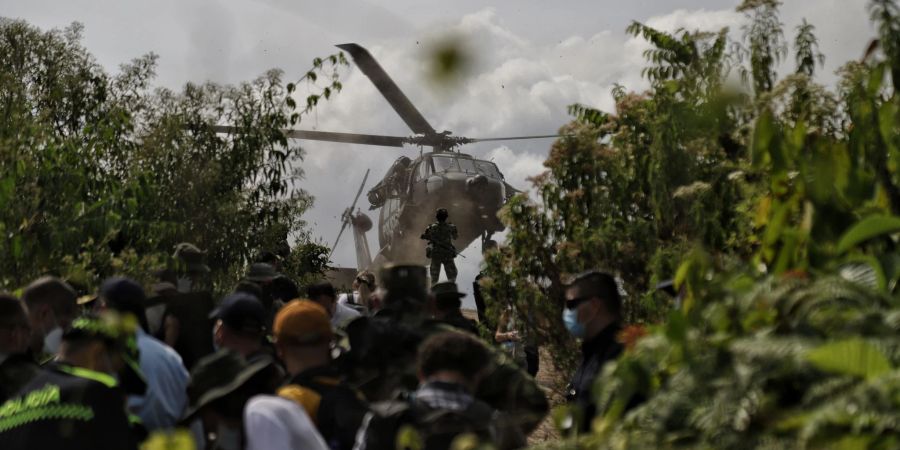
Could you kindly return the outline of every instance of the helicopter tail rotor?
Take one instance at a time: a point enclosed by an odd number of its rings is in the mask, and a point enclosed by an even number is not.
[[[345,210],[341,218],[342,224],[341,228],[329,255],[329,259],[336,248],[341,236],[348,225],[352,223],[353,219],[353,212],[356,206],[358,200],[363,190],[371,169],[368,168],[357,193],[350,207]]]

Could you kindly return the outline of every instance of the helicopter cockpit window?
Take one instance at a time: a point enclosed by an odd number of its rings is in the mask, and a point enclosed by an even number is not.
[[[477,172],[475,165],[473,160],[464,158],[458,158],[457,161],[462,171],[468,174],[473,174]]]
[[[501,177],[500,173],[495,164],[491,162],[487,161],[475,161],[475,164],[478,170],[478,172],[492,178],[500,179]]]
[[[449,157],[437,156],[432,158],[434,166],[435,172],[459,171],[456,161],[456,159]]]

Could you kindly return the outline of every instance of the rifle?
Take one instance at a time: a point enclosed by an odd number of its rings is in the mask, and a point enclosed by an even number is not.
[[[426,238],[425,234],[421,235],[421,239],[426,240],[433,246],[436,246],[442,249],[452,251],[455,257],[461,257],[465,259],[466,257],[462,255],[452,247],[448,247],[445,245],[438,243],[431,239]]]

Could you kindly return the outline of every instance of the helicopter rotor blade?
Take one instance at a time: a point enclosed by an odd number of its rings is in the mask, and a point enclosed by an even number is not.
[[[329,259],[330,259],[337,246],[342,235],[346,227],[349,222],[345,220],[342,220],[342,226],[336,239],[334,244],[331,249],[329,253]]]
[[[283,132],[287,137],[296,139],[359,144],[396,147],[401,147],[410,140],[406,137],[349,133],[316,131],[308,130],[296,130],[284,129]],[[234,134],[240,133],[239,127],[216,125],[211,127],[216,132]]]
[[[352,204],[350,208],[350,213],[352,214],[353,209],[354,209],[359,198],[363,190],[368,176],[370,172],[370,169],[367,169],[367,171],[361,184]]]
[[[476,139],[465,138],[465,143],[471,143],[493,141],[518,140],[552,138],[567,137],[572,135],[537,135],[535,136],[527,136],[507,137],[485,138],[474,138]]]
[[[428,135],[436,133],[434,129],[421,114],[384,70],[366,49],[354,43],[337,45],[337,47],[348,52],[361,70],[373,83],[414,133]]]

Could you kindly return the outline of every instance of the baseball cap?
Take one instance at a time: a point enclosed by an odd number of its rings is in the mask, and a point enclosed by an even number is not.
[[[233,330],[251,333],[260,333],[265,330],[266,318],[266,312],[264,307],[260,301],[253,295],[243,292],[237,292],[228,295],[224,298],[216,309],[210,314],[210,318],[222,320],[223,323]]]
[[[333,338],[333,333],[329,315],[322,306],[309,300],[294,300],[283,307],[275,317],[273,330],[276,341],[298,344],[312,344],[329,341]]]

